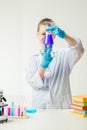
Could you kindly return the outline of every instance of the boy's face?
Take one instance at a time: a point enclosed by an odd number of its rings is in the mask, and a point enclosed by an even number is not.
[[[39,27],[39,31],[37,33],[37,37],[41,45],[42,47],[43,45],[44,37],[46,33],[46,28],[49,26],[45,25],[40,25]],[[54,38],[55,38],[54,34],[53,37]]]

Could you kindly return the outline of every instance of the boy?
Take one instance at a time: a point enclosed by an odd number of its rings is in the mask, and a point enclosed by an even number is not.
[[[27,70],[27,74],[26,77],[28,82],[31,86],[33,88],[32,103],[33,107],[40,108],[56,108],[61,109],[70,108],[70,105],[72,101],[71,96],[70,84],[69,77],[74,64],[80,59],[84,51],[82,44],[80,40],[81,39],[75,39],[68,35],[62,30],[57,26],[55,24],[53,20],[48,18],[44,18],[39,22],[37,30],[37,37],[40,43],[40,47],[41,47],[39,52],[31,57],[28,62]],[[45,34],[46,34],[46,30],[47,32],[51,32],[53,34],[53,38],[54,40],[56,35],[57,36],[62,39],[63,39],[67,42],[69,46],[67,48],[56,51],[56,52],[52,50],[52,46],[51,45],[48,49],[43,43]]]

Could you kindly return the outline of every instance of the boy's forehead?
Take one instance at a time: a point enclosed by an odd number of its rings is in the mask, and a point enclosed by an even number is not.
[[[42,32],[44,32],[46,29],[47,25],[40,25],[39,27],[39,31]]]

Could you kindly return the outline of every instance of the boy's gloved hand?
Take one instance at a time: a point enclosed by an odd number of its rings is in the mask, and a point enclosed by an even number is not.
[[[46,45],[44,45],[44,53],[42,55],[42,62],[40,66],[43,68],[48,68],[48,66],[52,60],[53,59],[51,55],[52,47],[53,46],[49,46],[49,47],[48,49]]]
[[[63,39],[63,37],[64,39],[66,35],[65,32],[58,27],[56,26],[49,26],[51,27],[47,27],[46,31],[48,32],[52,32],[53,34],[58,36]]]

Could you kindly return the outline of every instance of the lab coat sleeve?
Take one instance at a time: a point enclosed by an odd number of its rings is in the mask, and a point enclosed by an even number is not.
[[[44,83],[44,82],[40,76],[37,65],[36,61],[34,56],[33,56],[31,57],[30,57],[26,66],[26,79],[28,83],[29,85],[30,83],[30,86],[34,89],[39,89],[37,90],[41,89],[45,89],[43,88],[47,87]]]
[[[84,52],[84,50],[81,40],[79,38],[75,38],[75,39],[77,42],[78,43],[74,46],[69,45],[68,48],[68,52],[69,64],[71,70],[72,68],[74,65],[74,64],[78,63],[77,62],[82,56]]]

